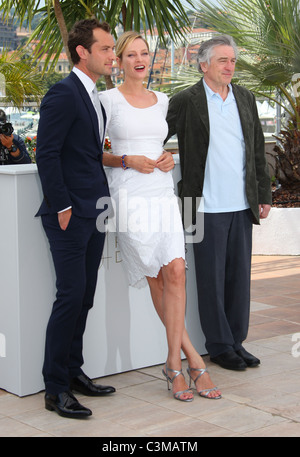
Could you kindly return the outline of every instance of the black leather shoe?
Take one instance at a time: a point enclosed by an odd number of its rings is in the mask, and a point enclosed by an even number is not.
[[[64,392],[57,395],[45,394],[45,408],[50,411],[55,411],[61,416],[69,418],[82,419],[92,415],[92,411],[90,409],[86,408],[80,404],[71,392]]]
[[[115,388],[111,386],[105,386],[94,384],[88,376],[83,373],[77,377],[73,378],[70,383],[70,388],[87,396],[102,396],[110,394],[115,392]]]
[[[219,365],[223,368],[231,370],[244,371],[247,367],[247,365],[243,359],[234,351],[230,351],[223,353],[215,357],[211,357],[210,360],[215,363]]]
[[[250,367],[255,367],[259,365],[260,364],[260,360],[248,352],[242,347],[241,348],[241,349],[237,351],[236,350],[237,355],[243,359],[249,368]]]

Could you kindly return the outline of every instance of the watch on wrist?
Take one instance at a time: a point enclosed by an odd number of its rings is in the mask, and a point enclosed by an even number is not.
[[[8,150],[11,154],[11,152],[16,152],[18,148],[17,147],[14,143],[13,143],[11,147],[9,148],[8,149]]]

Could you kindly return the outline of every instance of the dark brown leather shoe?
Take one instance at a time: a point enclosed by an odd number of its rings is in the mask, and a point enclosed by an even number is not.
[[[110,394],[115,392],[116,390],[113,386],[106,386],[94,384],[88,376],[83,373],[77,377],[73,378],[70,383],[70,388],[87,396],[102,396]]]
[[[92,411],[89,409],[81,405],[71,392],[64,392],[57,395],[45,394],[45,408],[50,411],[56,411],[60,416],[70,418],[78,419],[82,419],[92,415]]]

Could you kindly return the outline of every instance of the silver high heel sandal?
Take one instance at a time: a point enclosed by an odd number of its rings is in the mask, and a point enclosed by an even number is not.
[[[169,382],[170,383],[172,384],[174,380],[177,376],[181,375],[184,377],[182,370],[179,371],[171,369],[167,367],[167,364],[165,364],[165,368],[166,370],[165,372],[163,368],[162,370],[162,374],[166,377],[168,390],[170,390]],[[180,391],[174,393],[173,395],[175,399],[182,401],[188,402],[193,401],[194,397],[183,399],[185,398],[180,398],[181,395],[185,393],[192,393],[191,389],[188,389]],[[174,373],[174,376],[171,378],[169,377],[168,372],[170,372]]]
[[[189,386],[191,389],[191,381],[193,380],[196,388],[196,383],[199,378],[205,373],[208,372],[207,368],[201,369],[187,367],[187,372],[189,376]],[[204,389],[198,392],[199,396],[210,399],[218,399],[222,398],[222,395],[220,395],[213,397],[209,396],[210,392],[214,391],[219,390],[217,387],[213,387],[213,388]],[[199,372],[199,373],[195,380],[192,379],[191,375],[191,371],[194,371]]]

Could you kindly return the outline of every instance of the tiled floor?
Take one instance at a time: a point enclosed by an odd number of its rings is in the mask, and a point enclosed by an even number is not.
[[[251,437],[300,436],[300,257],[254,256],[252,270],[252,295],[251,322],[248,338],[245,347],[261,359],[261,366],[240,373],[222,369],[209,361],[208,356],[204,357],[214,381],[222,390],[223,396],[221,400],[212,401],[195,396],[194,402],[185,403],[174,400],[166,388],[166,384],[161,375],[161,365],[101,379],[101,383],[110,383],[117,388],[117,393],[107,398],[78,397],[84,405],[92,409],[93,414],[89,419],[81,421],[63,418],[44,409],[43,393],[21,398],[0,390],[0,436],[23,437],[81,437],[85,436],[104,437],[184,437]]]

